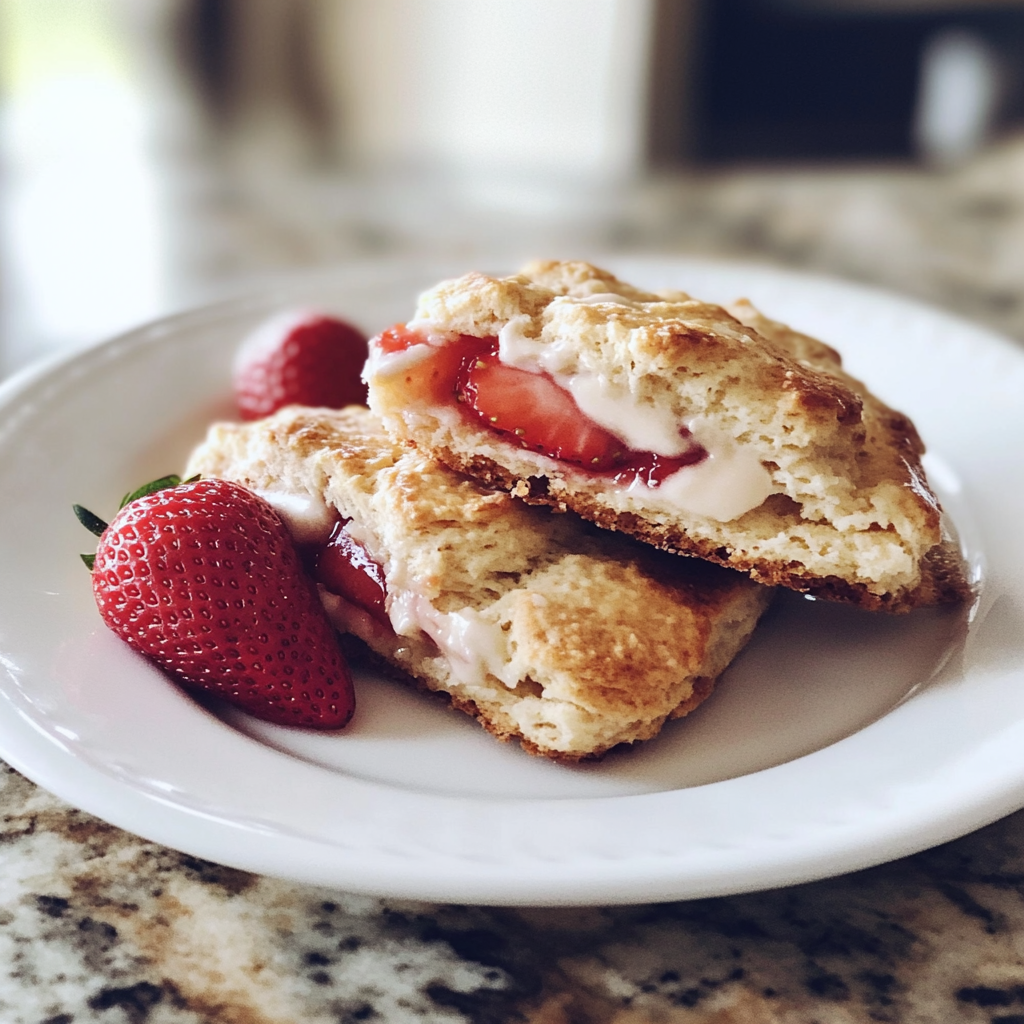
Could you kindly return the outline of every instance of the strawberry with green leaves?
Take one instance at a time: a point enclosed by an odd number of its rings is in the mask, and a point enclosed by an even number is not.
[[[92,569],[94,595],[103,621],[120,637],[188,688],[211,693],[268,722],[319,729],[340,729],[354,713],[354,687],[336,635],[321,606],[314,583],[304,571],[292,538],[278,514],[265,500],[239,485],[218,479],[181,481],[169,476],[127,496],[109,526],[87,510],[74,506],[80,522],[101,537],[95,556],[82,556]]]

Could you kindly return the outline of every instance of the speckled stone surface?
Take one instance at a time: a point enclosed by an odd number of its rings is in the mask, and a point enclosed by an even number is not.
[[[1024,1024],[1024,812],[959,841],[898,862],[841,878],[760,894],[657,905],[559,910],[473,908],[381,900],[248,875],[146,842],[65,805],[6,768],[0,778],[0,1020],[7,1024],[346,1024],[360,1021],[495,1024],[520,1020],[539,1024],[919,1024],[960,1020],[968,1024]]]

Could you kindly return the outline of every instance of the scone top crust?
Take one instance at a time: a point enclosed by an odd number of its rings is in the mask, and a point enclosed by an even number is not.
[[[518,332],[558,350],[562,373],[591,372],[638,397],[642,404],[673,406],[681,423],[695,417],[710,417],[739,443],[751,446],[772,470],[780,492],[799,502],[805,520],[876,516],[879,528],[894,526],[904,536],[916,535],[920,553],[939,541],[940,510],[919,463],[925,448],[909,419],[885,405],[842,369],[840,355],[828,346],[765,317],[743,299],[727,310],[677,291],[645,292],[586,262],[537,261],[510,278],[496,278],[474,273],[441,284],[421,296],[412,325],[459,335],[491,337],[514,322]],[[867,495],[882,485],[886,494]]]
[[[720,515],[695,509],[673,510],[655,495],[638,497],[575,468],[509,444],[466,417],[432,411],[429,404],[372,356],[368,368],[370,403],[391,431],[420,445],[450,465],[533,500],[571,507],[602,525],[627,531],[656,545],[695,554],[747,571],[760,580],[874,608],[905,610],[918,604],[961,599],[970,591],[942,534],[941,511],[920,464],[924,447],[910,420],[872,395],[863,384],[846,373],[835,349],[767,318],[742,299],[726,309],[677,291],[649,292],[584,262],[538,261],[503,279],[475,273],[444,282],[422,295],[408,327],[442,346],[462,336],[499,338],[504,361],[506,342],[562,381],[585,376],[642,409],[670,410],[677,424],[709,428],[728,451],[740,451],[770,475],[768,486],[745,512]]]
[[[476,273],[442,283],[420,297],[413,323],[442,328],[447,333],[482,337],[497,336],[506,325],[517,319],[521,333],[550,345],[573,338],[572,352],[566,352],[565,373],[581,368],[605,374],[610,381],[659,401],[658,391],[701,376],[707,378],[702,389],[686,387],[693,415],[729,400],[725,388],[742,379],[745,406],[761,406],[761,420],[773,417],[780,403],[789,411],[793,429],[805,429],[809,420],[819,430],[835,424],[852,428],[861,422],[862,402],[860,395],[839,378],[797,358],[783,346],[773,344],[720,307],[693,298],[682,292],[651,293],[627,284],[610,273],[583,262],[536,261],[527,265],[518,275],[500,279]]]

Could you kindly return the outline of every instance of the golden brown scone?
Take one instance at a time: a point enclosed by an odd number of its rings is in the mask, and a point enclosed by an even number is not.
[[[828,346],[766,318],[744,300],[726,310],[677,292],[648,293],[586,263],[537,262],[502,280],[477,273],[442,283],[421,297],[415,317],[403,331],[375,339],[366,371],[372,406],[390,431],[448,465],[531,502],[572,509],[603,527],[627,533],[659,548],[690,554],[747,572],[755,579],[870,609],[905,611],[916,606],[962,600],[969,592],[959,552],[943,531],[940,508],[920,464],[924,448],[910,419],[883,404],[842,369],[840,356]],[[602,429],[623,447],[615,455],[629,471],[609,470],[523,440],[531,434],[506,417],[480,415],[471,369],[456,359],[483,338],[495,338],[501,366],[540,375],[574,398],[581,421]],[[655,483],[630,468],[652,455],[695,459]]]
[[[554,515],[482,486],[388,437],[373,413],[357,407],[336,411],[293,407],[255,424],[216,424],[190,460],[186,473],[227,478],[259,491],[281,510],[300,542],[322,543],[337,519],[350,520],[346,529],[385,571],[389,626],[321,587],[325,605],[337,626],[360,637],[375,653],[428,690],[442,692],[500,739],[516,738],[530,752],[569,762],[599,756],[614,746],[654,737],[667,719],[687,714],[709,694],[716,679],[747,641],[772,592],[737,573],[659,552],[626,538],[599,531],[572,514]]]

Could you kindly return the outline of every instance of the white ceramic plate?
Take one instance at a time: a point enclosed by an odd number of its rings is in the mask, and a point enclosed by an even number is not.
[[[782,602],[703,708],[643,748],[581,769],[560,768],[494,742],[468,719],[376,677],[358,679],[359,710],[350,730],[330,736],[285,730],[202,709],[102,628],[78,554],[92,543],[71,514],[72,501],[111,515],[120,495],[144,480],[178,469],[210,420],[231,414],[227,369],[239,337],[270,311],[315,303],[376,329],[409,316],[416,291],[464,267],[380,264],[294,277],[247,300],[165,320],[11,379],[0,394],[0,755],[36,782],[81,808],[150,839],[235,867],[360,891],[460,902],[554,904],[646,901],[720,894],[800,882],[877,863],[962,834],[1024,804],[1024,352],[984,331],[913,303],[848,284],[759,267],[704,262],[630,259],[609,261],[625,278],[653,287],[672,285],[721,302],[745,294],[769,313],[840,347],[852,371],[913,417],[937,457],[928,466],[985,585],[974,609],[919,612],[901,619],[871,615],[790,596]]]

